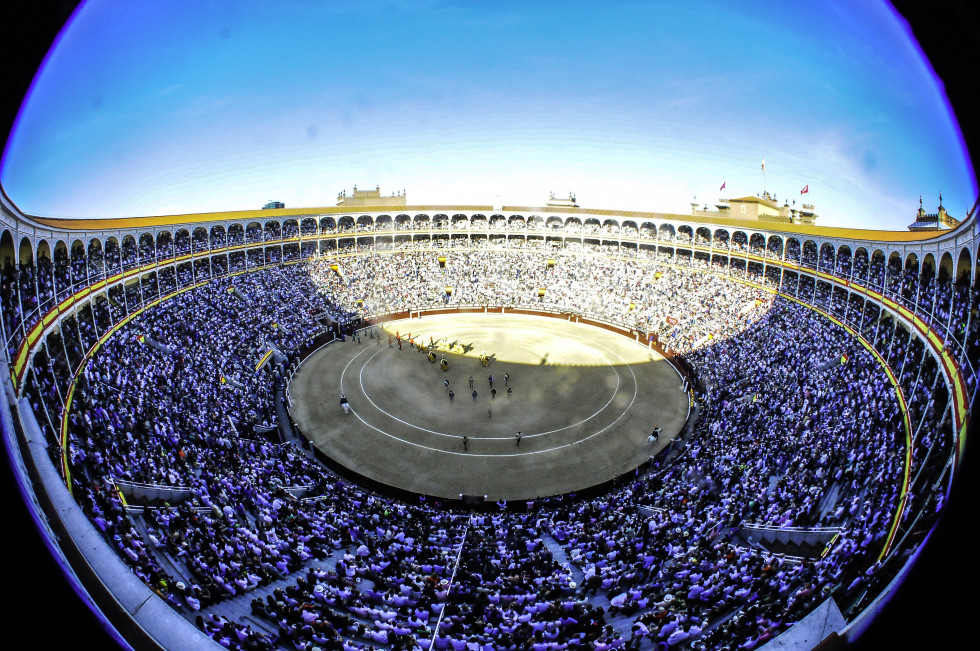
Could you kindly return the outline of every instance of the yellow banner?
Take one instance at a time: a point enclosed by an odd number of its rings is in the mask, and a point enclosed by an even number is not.
[[[268,361],[271,357],[273,353],[273,349],[270,348],[262,357],[259,361],[256,366],[256,371],[259,371]]]

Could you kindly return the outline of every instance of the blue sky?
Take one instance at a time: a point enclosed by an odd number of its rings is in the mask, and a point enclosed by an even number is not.
[[[270,198],[292,207],[334,206],[339,190],[380,186],[384,193],[405,189],[410,203],[542,205],[550,192],[574,191],[582,207],[689,212],[695,196],[700,204],[763,191],[761,160],[766,159],[765,187],[780,198],[802,199],[799,190],[808,185],[822,224],[902,229],[913,220],[920,193],[933,212],[941,190],[947,210],[961,218],[977,197],[976,179],[940,85],[890,6],[871,2],[532,2],[311,2],[296,0],[234,2],[95,0],[82,5],[53,48],[22,107],[0,168],[0,183],[23,211],[52,217],[108,217],[260,208]]]

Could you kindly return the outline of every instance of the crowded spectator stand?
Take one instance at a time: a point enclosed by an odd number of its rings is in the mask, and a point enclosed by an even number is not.
[[[588,220],[474,219],[450,233],[454,219],[361,220],[288,219],[241,231],[177,227],[174,236],[115,238],[7,257],[3,272],[3,325],[11,394],[21,399],[14,417],[34,425],[79,509],[135,577],[198,629],[225,647],[244,648],[754,648],[786,631],[831,597],[851,626],[882,596],[927,535],[947,496],[975,388],[977,302],[971,258],[961,274],[946,261],[890,257],[858,242],[834,247],[773,245],[772,237],[715,238],[712,229],[589,224]],[[395,499],[350,483],[319,463],[312,451],[282,435],[282,405],[289,373],[312,349],[391,314],[471,307],[552,310],[610,323],[654,341],[686,368],[705,407],[690,436],[654,460],[648,472],[596,496],[553,496],[521,509],[508,505],[474,513],[458,505]]]

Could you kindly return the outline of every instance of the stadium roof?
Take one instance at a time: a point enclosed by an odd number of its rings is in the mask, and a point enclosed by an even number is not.
[[[691,224],[749,230],[763,230],[791,235],[902,243],[923,242],[939,236],[941,232],[890,231],[883,230],[846,228],[746,220],[737,218],[709,217],[668,213],[561,207],[502,206],[498,209],[488,205],[417,205],[413,206],[360,206],[355,210],[341,206],[237,211],[175,215],[95,219],[68,219],[30,216],[33,221],[48,227],[73,231],[89,231],[156,228],[171,225],[187,225],[220,221],[249,221],[296,217],[379,213],[401,214],[405,213],[479,211],[491,213],[498,212],[533,214],[565,214],[636,221],[653,220],[683,221]]]

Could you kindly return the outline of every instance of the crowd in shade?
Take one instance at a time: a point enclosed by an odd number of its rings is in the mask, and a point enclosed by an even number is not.
[[[726,268],[706,259],[587,246],[564,249],[483,244],[474,250],[451,246],[436,254],[407,247],[338,251],[341,255],[209,279],[191,264],[122,288],[78,311],[42,343],[27,375],[27,394],[41,429],[58,441],[63,403],[77,369],[77,386],[64,424],[73,492],[85,513],[136,575],[221,646],[237,649],[441,649],[466,650],[753,649],[776,637],[832,595],[847,616],[859,612],[882,590],[914,547],[881,561],[897,514],[904,529],[926,530],[942,506],[944,466],[954,440],[941,371],[921,343],[872,304],[801,275],[776,279],[750,267]],[[405,502],[373,493],[332,474],[299,445],[273,437],[285,365],[326,328],[355,328],[360,317],[400,312],[419,305],[512,305],[579,313],[637,329],[694,368],[693,389],[702,407],[690,434],[662,446],[632,480],[598,497],[553,496],[524,507],[472,513],[447,505]],[[969,287],[854,258],[854,275],[892,287],[953,346],[976,352],[976,296]],[[104,275],[107,264],[137,264],[147,252],[135,246],[127,255],[107,250],[2,272],[5,332],[19,332],[33,308]],[[813,548],[774,549],[753,532],[790,529],[832,531],[832,538]],[[151,487],[161,497],[145,504],[124,498],[125,486]],[[908,405],[904,421],[897,392],[876,355],[886,361]],[[182,287],[190,287],[140,311],[108,336],[112,327],[139,308]],[[911,446],[911,469],[905,467],[905,447]],[[801,302],[773,296],[776,288]],[[816,254],[806,264],[824,265]]]
[[[741,331],[763,314],[772,300],[772,293],[750,285],[733,283],[723,277],[707,273],[703,262],[694,270],[659,264],[654,253],[645,259],[648,264],[624,264],[624,260],[601,255],[532,251],[460,252],[444,265],[432,253],[398,252],[388,255],[346,259],[342,275],[331,268],[336,264],[328,258],[311,263],[313,279],[338,300],[349,305],[362,305],[362,313],[379,315],[400,312],[422,305],[509,305],[573,312],[620,324],[645,333],[655,333],[670,352],[686,352],[715,336],[726,337]]]

